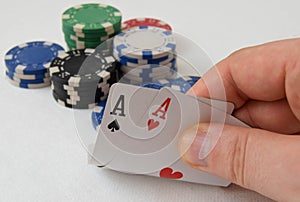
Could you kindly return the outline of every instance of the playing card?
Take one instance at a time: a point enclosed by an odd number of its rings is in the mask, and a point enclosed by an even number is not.
[[[177,100],[173,104],[172,108],[182,108],[182,120],[188,120],[188,122],[182,122],[182,127],[186,128],[190,126],[199,122],[217,122],[240,126],[249,127],[243,123],[219,109],[213,108],[207,104],[203,104],[202,102],[195,102],[195,98],[191,96],[187,96],[172,90],[164,88],[159,94],[154,101],[155,102],[160,99],[169,98]],[[166,165],[162,166],[160,170],[156,172],[147,175],[159,177],[192,182],[213,185],[224,186],[228,186],[230,182],[213,175],[194,169],[187,165],[181,160],[180,155],[178,151],[178,145],[173,145],[175,152],[179,158],[173,163]],[[202,158],[204,159],[214,147],[217,142],[219,135],[216,133],[211,142],[207,150],[202,151]],[[174,112],[171,107],[168,116],[176,116]],[[195,115],[195,109],[199,110],[200,116]],[[176,105],[180,102],[180,106]],[[194,104],[198,103],[198,107]],[[174,142],[178,143],[178,139]],[[150,104],[155,106],[155,103]],[[166,134],[168,131],[166,127]]]
[[[165,178],[173,180],[177,180],[203,184],[219,186],[227,186],[231,183],[230,182],[214,175],[205,172],[192,168],[185,163],[181,160],[178,160],[173,164],[169,166],[164,167],[159,171],[150,174],[146,174],[148,175],[156,177]]]
[[[108,101],[111,104],[106,109],[95,146],[94,153],[94,158],[99,161],[108,168],[123,172],[139,174],[146,174],[193,182],[226,186],[229,182],[212,175],[199,171],[189,167],[182,162],[178,150],[178,141],[180,136],[184,130],[199,122],[215,122],[241,126],[248,126],[226,113],[226,110],[222,110],[200,101],[194,97],[182,94],[167,88],[163,88],[159,92],[155,90],[122,84],[119,84],[111,89]],[[210,151],[208,150],[202,151],[204,158]],[[140,92],[137,97],[133,95],[138,88]],[[135,117],[128,121],[123,117],[124,113],[126,117]],[[144,99],[148,99],[143,107],[136,105],[143,105]],[[145,95],[142,99],[139,95]],[[133,115],[127,116],[132,113],[137,113]],[[127,107],[125,106],[137,106],[135,107]],[[138,113],[136,109],[139,109]]]
[[[161,156],[161,154],[155,154],[159,150],[159,146],[157,143],[157,137],[152,137],[147,134],[148,129],[147,125],[139,125],[140,117],[148,110],[149,106],[153,101],[153,97],[160,91],[123,84],[115,84],[111,90],[108,99],[109,106],[107,105],[104,113],[104,117],[102,121],[94,151],[94,155],[99,155],[100,157],[95,159],[105,159],[99,162],[106,162],[106,167],[124,172],[135,173],[149,173],[149,171],[154,171],[160,163],[157,159],[157,156]],[[105,153],[104,149],[99,149],[100,145],[110,152]],[[110,148],[102,145],[110,143]],[[101,157],[107,153],[108,153],[106,157]],[[146,104],[143,102],[147,100]],[[138,115],[135,114],[137,111]]]
[[[194,98],[197,99],[202,102],[210,105],[215,108],[217,108],[223,111],[224,111],[229,114],[233,114],[232,113],[234,109],[234,105],[233,103],[221,100],[218,100],[209,98],[199,97],[193,94],[193,91],[191,91],[192,95],[186,95]],[[174,93],[176,93],[177,92],[175,90]],[[179,90],[177,93],[180,93]]]
[[[139,87],[130,85],[122,84],[114,84],[111,88],[106,107],[103,117],[102,121],[95,145],[94,152],[94,157],[99,163],[99,165],[104,165],[108,163],[113,157],[117,153],[122,149],[122,145],[127,144],[132,137],[128,136],[128,134],[131,135],[139,134],[139,127],[136,125],[140,118],[146,110],[151,103],[158,92],[157,90],[150,89],[146,91]]]
[[[203,97],[196,97],[191,95],[190,97],[194,97],[194,98],[198,99],[198,101],[205,103],[211,106],[220,110],[224,111],[229,114],[233,114],[232,113],[234,110],[234,105],[233,103],[219,100],[205,98]],[[188,94],[187,96],[189,96]]]

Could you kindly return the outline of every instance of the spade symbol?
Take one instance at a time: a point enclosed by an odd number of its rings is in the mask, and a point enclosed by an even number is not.
[[[116,131],[120,129],[119,123],[118,122],[116,118],[115,120],[114,120],[110,123],[108,125],[108,129],[112,130],[111,131],[111,132],[115,132],[116,129]]]

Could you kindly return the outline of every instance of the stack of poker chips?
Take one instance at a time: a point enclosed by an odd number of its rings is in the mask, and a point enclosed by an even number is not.
[[[122,77],[121,82],[133,84],[142,83],[147,83],[155,81],[159,79],[171,78],[176,75],[177,70],[176,57],[176,43],[173,35],[170,31],[156,27],[148,26],[142,26],[124,30],[113,38],[113,53],[114,55],[122,65],[120,69],[124,76]]]
[[[97,103],[106,99],[111,85],[117,82],[119,77],[118,74],[118,63],[109,50],[89,49],[80,49],[67,52],[64,52],[58,55],[58,57],[53,60],[50,66],[50,73],[52,84],[52,95],[59,104],[69,108],[80,109],[92,109]]]
[[[14,47],[7,52],[5,56],[6,71],[5,72],[7,81],[14,85],[18,87],[30,89],[39,88],[45,87],[50,85],[50,76],[48,70],[51,61],[60,53],[65,51],[60,45],[51,42],[43,41],[34,41],[23,44]]]
[[[81,5],[75,6],[68,9],[62,14],[62,19],[63,31],[65,36],[65,40],[69,49],[71,50],[76,49],[95,48],[103,42],[119,33],[121,29],[122,14],[119,10],[109,5],[101,4],[83,4]]]
[[[123,62],[123,65],[120,65],[120,69],[125,75],[121,81],[134,77],[133,79],[141,80],[141,74],[136,75],[135,73],[139,71],[144,71],[144,76],[143,80],[147,80],[145,74],[147,73],[146,66],[143,66],[144,70],[139,70],[139,64],[144,62],[144,64],[152,64],[156,62],[159,63],[169,65],[167,61],[168,57],[162,57],[156,60],[147,60],[133,59],[130,57],[122,56],[118,50],[117,52],[117,47],[115,47],[114,52],[115,57],[120,61]],[[137,27],[156,27],[164,29],[168,31],[172,31],[171,26],[167,23],[161,20],[152,18],[148,18],[142,17],[144,18],[136,18],[130,19],[122,23],[122,29],[123,31]],[[142,87],[146,87],[150,88],[159,89],[163,87],[170,87],[180,91],[187,90],[188,85],[186,84],[196,81],[196,77],[185,77],[181,78],[186,82],[179,82],[182,80],[176,79],[162,79],[155,82],[144,84],[139,83]],[[91,116],[93,127],[98,131],[100,127],[104,113],[106,105],[107,100],[103,100],[96,105],[93,109]],[[166,69],[158,68],[157,66],[156,70],[149,68],[148,69],[149,76],[152,76],[151,72],[157,72],[156,76],[157,75],[162,74],[170,69]],[[131,80],[130,83],[134,83],[134,80]],[[173,59],[177,56],[173,55]],[[173,67],[176,67],[174,63]],[[152,78],[147,81],[152,80]],[[174,51],[170,51],[171,53]]]

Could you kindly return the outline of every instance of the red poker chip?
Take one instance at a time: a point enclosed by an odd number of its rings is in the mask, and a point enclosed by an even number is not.
[[[172,31],[172,29],[170,25],[165,22],[164,21],[152,18],[135,18],[126,21],[122,23],[122,30],[124,30],[135,27],[140,26],[151,26],[165,29],[169,31]]]

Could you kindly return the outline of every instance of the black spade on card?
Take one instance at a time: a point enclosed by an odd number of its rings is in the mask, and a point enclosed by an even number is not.
[[[118,122],[116,118],[115,120],[114,120],[110,123],[108,125],[108,129],[112,131],[110,132],[114,132],[120,129],[119,123]]]

